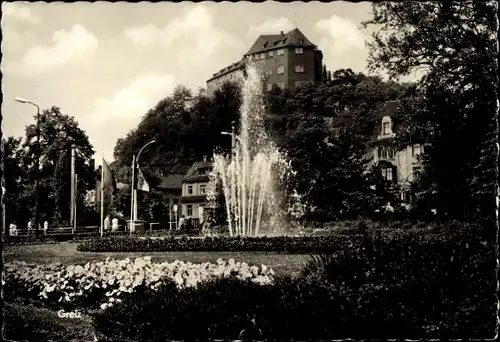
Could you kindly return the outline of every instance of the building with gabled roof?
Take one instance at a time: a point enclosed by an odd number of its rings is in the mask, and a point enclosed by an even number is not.
[[[377,124],[370,143],[369,155],[372,159],[369,167],[377,167],[381,173],[383,178],[396,184],[401,188],[401,199],[403,203],[411,203],[412,197],[410,190],[410,184],[414,181],[415,177],[421,170],[421,164],[418,156],[424,152],[424,148],[426,144],[415,144],[409,145],[401,149],[396,147],[395,141],[397,128],[402,122],[404,110],[400,100],[386,102],[378,108],[376,112]]]
[[[246,65],[250,60],[257,61],[266,74],[267,83],[266,88],[270,91],[274,85],[282,89],[300,86],[306,83],[320,83],[324,79],[322,62],[323,58],[322,52],[311,42],[307,38],[297,27],[287,33],[260,35],[252,46],[243,56],[241,60],[228,66],[217,72],[207,81],[207,92],[210,96],[227,81],[239,82],[244,78]]]
[[[178,214],[199,222],[203,220],[203,216],[204,210],[207,204],[207,190],[210,180],[209,175],[212,170],[212,163],[206,159],[206,156],[203,161],[193,163],[183,178],[182,183],[182,204],[181,212]]]

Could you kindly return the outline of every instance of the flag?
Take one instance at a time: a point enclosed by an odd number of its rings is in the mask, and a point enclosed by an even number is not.
[[[150,190],[150,189],[149,185],[145,179],[143,174],[138,165],[137,166],[137,189],[143,191],[149,192]]]
[[[111,190],[112,193],[115,193],[116,189],[116,182],[113,170],[110,167],[103,157],[103,161],[102,168],[103,166],[102,175],[102,182],[101,186],[104,191]]]

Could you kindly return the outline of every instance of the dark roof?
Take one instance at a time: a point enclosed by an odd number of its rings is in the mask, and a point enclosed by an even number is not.
[[[377,118],[383,118],[384,116],[388,116],[392,118],[393,119],[401,117],[403,109],[402,105],[400,100],[391,100],[393,101],[388,101],[381,105],[377,110],[376,114]]]
[[[230,66],[224,68],[217,72],[212,75],[214,76],[207,81],[208,82],[223,75],[230,73],[236,70],[240,70],[244,68],[245,66],[245,62],[243,59],[239,61],[230,65]]]
[[[181,174],[168,174],[168,175],[161,177],[160,176],[161,182],[159,186],[158,184],[158,188],[164,189],[177,190],[181,190],[182,188],[182,181],[185,175]]]
[[[289,46],[298,46],[311,47],[318,48],[313,44],[312,44],[298,28],[296,28],[286,33],[282,34],[263,35],[259,36],[248,52],[244,56],[277,48]]]
[[[401,122],[401,118],[403,114],[403,108],[400,100],[391,100],[393,101],[388,101],[378,107],[375,112],[375,117],[377,120],[373,134],[372,139],[372,143],[376,144],[379,143],[383,144],[383,143],[392,141],[392,138],[388,137],[389,138],[378,139],[382,129],[381,125],[382,123],[382,118],[386,116],[390,117],[393,124],[392,131],[396,132],[398,126]]]
[[[200,161],[202,162],[197,162],[193,163],[193,164],[186,174],[183,179],[183,182],[205,181],[209,180],[208,174],[204,175],[199,175],[198,170],[204,168],[212,169],[212,162],[208,161]]]

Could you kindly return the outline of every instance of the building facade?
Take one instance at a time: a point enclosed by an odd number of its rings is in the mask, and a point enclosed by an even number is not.
[[[401,190],[400,197],[403,203],[410,204],[412,200],[410,189],[411,184],[422,169],[418,156],[424,152],[425,144],[415,144],[407,146],[402,149],[395,148],[396,129],[401,120],[401,114],[402,110],[400,101],[389,101],[384,104],[377,115],[378,121],[375,133],[370,145],[369,154],[372,159],[370,167],[377,167],[384,179],[393,182],[398,185]]]
[[[161,182],[158,186],[157,189],[161,194],[164,201],[168,208],[169,221],[175,220],[175,215],[174,206],[177,205],[179,211],[181,207],[182,191],[182,183],[184,176],[183,174],[168,174],[166,175],[160,175]]]
[[[186,219],[188,218],[199,222],[203,220],[204,214],[204,210],[207,205],[207,191],[209,184],[209,174],[212,169],[212,163],[208,161],[204,157],[204,161],[194,163],[183,178],[182,183],[182,206],[180,215],[184,215]]]
[[[268,35],[260,35],[247,53],[245,53],[242,60],[229,66],[214,74],[212,78],[207,81],[207,93],[210,95],[226,81],[237,81],[243,79],[245,68],[249,60],[256,61],[265,73],[267,82],[267,90],[271,90],[273,86],[277,86],[282,89],[296,87],[306,83],[318,83],[322,82],[324,78],[323,71],[323,54],[314,44],[310,42],[300,30],[297,28],[287,33],[281,32],[280,34]]]

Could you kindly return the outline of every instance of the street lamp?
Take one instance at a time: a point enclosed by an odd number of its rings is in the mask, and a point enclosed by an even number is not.
[[[135,188],[136,184],[135,183],[135,171],[137,167],[141,154],[145,148],[151,144],[155,143],[155,140],[151,140],[151,141],[147,143],[141,148],[137,154],[133,156],[132,169],[132,194],[131,203],[130,228],[132,227],[132,221],[136,219],[135,214],[135,207],[137,199],[137,191]],[[132,232],[132,229],[130,229],[130,233]]]
[[[235,132],[235,125],[236,125],[235,121],[232,121],[231,126],[231,132],[224,132],[226,131],[221,132],[221,135],[227,135],[231,136],[231,150],[234,155],[235,137],[236,137]]]
[[[38,236],[39,218],[39,173],[40,151],[40,109],[38,105],[26,99],[19,97],[15,97],[14,100],[20,103],[34,105],[37,109],[37,129],[36,133],[37,137],[36,160],[36,188],[35,193],[36,191],[35,207],[36,205],[35,214],[35,235]]]

